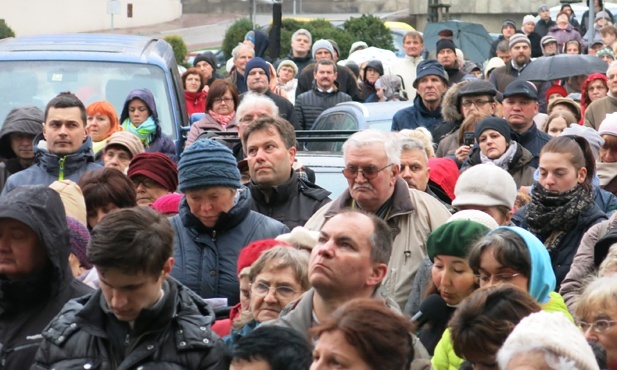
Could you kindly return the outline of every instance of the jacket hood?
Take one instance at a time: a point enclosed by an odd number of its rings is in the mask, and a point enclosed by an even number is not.
[[[462,82],[455,84],[449,88],[444,95],[442,101],[441,113],[444,119],[444,122],[455,122],[462,121],[464,117],[460,111],[458,105],[458,100],[459,98],[458,93],[461,87],[470,82],[468,81],[462,81]]]
[[[384,70],[382,62],[378,60],[373,59],[373,60],[368,61],[364,68],[363,69],[365,78],[364,76],[363,82],[368,85],[373,86],[374,84],[369,82],[366,78],[366,71],[369,67],[374,69],[378,72],[380,77],[384,75]]]
[[[35,136],[43,132],[43,125],[44,117],[43,113],[38,107],[32,106],[23,106],[25,107],[14,108],[10,111],[6,118],[0,131],[0,155],[6,159],[15,158],[16,156],[11,147],[10,142],[10,134],[15,133],[29,134]]]
[[[536,237],[528,231],[522,228],[518,227],[502,226],[497,229],[506,229],[514,232],[520,236],[524,241],[529,251],[531,259],[531,272],[528,285],[529,293],[538,303],[542,305],[550,300],[549,293],[555,289],[556,285],[556,278],[553,270],[550,256],[544,244]]]
[[[151,91],[145,88],[137,89],[130,92],[126,98],[120,118],[120,125],[129,117],[128,112],[128,108],[129,104],[133,99],[137,98],[145,102],[149,109],[156,124],[159,125],[159,119],[154,97]]]
[[[29,226],[37,235],[41,244],[53,266],[52,277],[52,290],[59,289],[67,277],[71,277],[68,265],[68,259],[70,252],[69,234],[64,207],[59,194],[54,190],[42,185],[19,186],[11,191],[7,195],[0,197],[0,218],[11,218],[19,221]]]
[[[254,30],[255,36],[255,49],[254,47],[255,53],[255,57],[259,57],[263,58],[266,57],[265,52],[269,45],[269,40],[267,36],[263,31],[259,30]]]

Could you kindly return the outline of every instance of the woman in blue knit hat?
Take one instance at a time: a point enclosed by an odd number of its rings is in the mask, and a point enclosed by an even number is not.
[[[195,142],[182,153],[178,166],[179,189],[185,196],[180,203],[179,213],[170,219],[175,231],[174,244],[174,256],[175,262],[171,275],[203,298],[223,298],[227,306],[233,306],[239,302],[239,283],[237,277],[237,261],[240,251],[251,242],[274,237],[290,231],[285,225],[266,216],[250,210],[250,197],[248,191],[240,182],[240,173],[231,150],[222,144],[210,139],[200,139]]]

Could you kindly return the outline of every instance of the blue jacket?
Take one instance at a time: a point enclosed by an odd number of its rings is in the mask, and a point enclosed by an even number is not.
[[[288,228],[280,222],[250,210],[250,198],[247,188],[238,189],[239,195],[237,204],[227,213],[221,214],[214,228],[207,228],[191,213],[185,197],[181,202],[178,215],[171,217],[170,221],[175,231],[174,244],[174,256],[175,262],[171,275],[180,282],[204,298],[228,298],[228,306],[232,306],[239,302],[239,284],[237,278],[237,261],[240,251],[253,241],[275,237],[281,234],[289,232]]]
[[[444,122],[441,112],[441,105],[434,111],[429,111],[423,103],[419,95],[414,100],[414,105],[410,107],[402,109],[395,113],[394,118],[393,116],[391,131],[399,131],[405,129],[415,129],[421,126],[427,128],[433,135],[433,131]]]
[[[546,133],[538,129],[536,125],[532,124],[528,130],[521,134],[512,131],[512,138],[516,141],[531,153],[534,157],[530,164],[530,166],[534,168],[538,168],[539,162],[539,156],[542,148],[552,137]]]
[[[39,142],[44,139],[42,132],[34,138],[34,154],[37,160],[36,164],[24,170],[14,174],[9,177],[0,195],[4,195],[16,187],[24,185],[43,185],[47,186],[55,181],[64,179],[78,182],[80,178],[84,173],[101,168],[103,167],[95,162],[94,155],[91,148],[91,138],[87,137],[86,141],[73,153],[62,157],[62,158],[50,153],[46,150],[38,147]]]
[[[583,236],[590,227],[602,221],[608,219],[606,215],[595,203],[591,203],[591,206],[581,212],[578,219],[576,226],[563,237],[557,247],[549,253],[556,279],[556,286],[555,291],[559,291],[560,285],[570,269],[575,255],[577,251]],[[516,225],[528,230],[527,215],[527,206],[523,206],[512,216],[512,222]]]

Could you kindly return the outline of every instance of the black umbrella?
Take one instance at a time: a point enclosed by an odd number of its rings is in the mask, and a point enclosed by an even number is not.
[[[605,73],[608,67],[607,63],[596,56],[575,54],[560,54],[549,57],[540,57],[531,62],[522,72],[520,78],[530,81],[549,81],[561,79],[573,76],[584,75],[589,75],[593,73]]]

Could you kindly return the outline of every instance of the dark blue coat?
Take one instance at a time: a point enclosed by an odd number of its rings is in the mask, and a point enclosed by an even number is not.
[[[534,122],[528,130],[521,134],[519,134],[513,131],[512,132],[513,139],[516,141],[526,149],[532,154],[534,158],[530,164],[531,167],[538,168],[539,162],[539,156],[542,148],[552,137],[546,133],[538,129]]]
[[[414,100],[413,106],[399,110],[393,117],[391,131],[399,131],[405,129],[415,129],[422,126],[428,129],[433,134],[434,130],[444,122],[441,112],[441,105],[434,111],[429,111],[423,103],[419,95],[418,94]]]
[[[237,278],[237,261],[240,251],[253,241],[275,237],[281,234],[289,232],[288,228],[280,222],[250,210],[250,199],[247,188],[238,189],[240,195],[236,205],[227,213],[222,213],[214,228],[207,228],[191,213],[185,197],[180,203],[179,214],[169,219],[175,231],[174,244],[174,256],[175,262],[171,275],[180,282],[204,298],[228,298],[228,306],[232,306],[239,302],[239,284]]]

